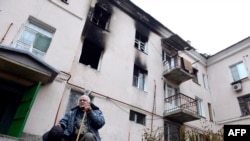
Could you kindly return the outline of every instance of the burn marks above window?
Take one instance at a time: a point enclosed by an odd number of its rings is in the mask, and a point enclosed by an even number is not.
[[[94,24],[102,29],[107,30],[108,30],[110,20],[111,16],[111,10],[109,10],[109,6],[106,4],[101,3],[97,3],[94,8],[94,9],[92,8],[90,12],[90,21]]]
[[[99,46],[87,39],[85,39],[82,49],[82,51],[79,62],[86,65],[89,65],[90,67],[98,70],[100,62],[101,56],[102,56],[103,48]]]

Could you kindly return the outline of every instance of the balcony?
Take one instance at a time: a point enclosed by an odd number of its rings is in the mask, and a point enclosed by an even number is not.
[[[183,94],[180,93],[175,95],[165,98],[165,105],[164,118],[171,121],[179,123],[182,123],[197,120],[201,118],[201,117],[198,113],[197,100],[194,99]]]
[[[181,83],[191,79],[194,77],[193,72],[192,64],[188,61],[181,57],[178,56],[174,58],[171,58],[171,60],[165,62],[163,71],[163,75],[167,80],[176,85],[180,85]]]

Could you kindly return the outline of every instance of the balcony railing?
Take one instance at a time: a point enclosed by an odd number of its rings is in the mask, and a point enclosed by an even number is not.
[[[193,72],[192,64],[188,61],[181,57],[177,56],[173,58],[172,58],[164,63],[163,70],[163,75],[166,79],[175,84],[178,85],[185,81],[192,79],[194,77]]]
[[[165,98],[165,105],[164,118],[175,122],[182,123],[191,121],[196,120],[201,118],[201,117],[198,112],[197,102],[198,101],[194,99],[181,93],[174,95],[167,98]]]

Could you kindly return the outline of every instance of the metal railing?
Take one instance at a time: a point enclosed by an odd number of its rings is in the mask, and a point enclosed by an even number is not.
[[[165,113],[173,112],[181,109],[194,114],[198,114],[197,102],[198,101],[188,96],[181,93],[178,93],[178,94],[165,98],[165,104],[167,104],[167,106],[165,110]]]

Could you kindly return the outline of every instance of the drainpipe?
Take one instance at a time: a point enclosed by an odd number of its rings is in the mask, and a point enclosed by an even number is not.
[[[1,45],[4,40],[11,27],[13,24],[14,23],[11,23],[8,28],[1,40],[0,43]]]
[[[155,111],[155,106],[156,92],[156,84],[154,79],[154,92],[153,105],[152,113],[151,124],[151,134],[153,130],[153,119]]]

